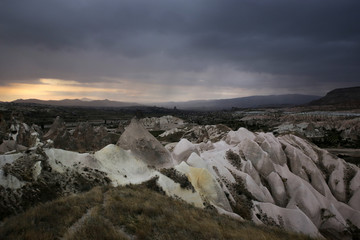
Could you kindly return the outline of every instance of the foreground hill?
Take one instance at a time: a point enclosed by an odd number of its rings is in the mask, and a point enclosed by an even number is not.
[[[350,106],[359,107],[360,105],[360,87],[352,87],[350,88],[341,88],[333,90],[329,92],[323,97],[317,100],[311,102],[310,105],[333,105]]]
[[[225,110],[233,108],[246,108],[269,107],[275,107],[294,106],[299,105],[306,104],[321,97],[317,96],[309,95],[293,94],[286,95],[280,95],[258,96],[253,96],[237,98],[227,99],[207,100],[203,100],[183,102],[173,102],[156,104],[163,107],[169,107],[173,108],[175,105],[178,109],[193,110]]]
[[[138,186],[132,185],[114,188],[97,187],[88,192],[59,199],[30,209],[22,214],[6,219],[0,229],[0,239],[24,239],[33,240],[60,239],[121,239],[241,239],[245,240],[252,239],[266,239],[270,240],[281,239],[288,239],[301,240],[310,238],[303,235],[286,232],[278,228],[262,226],[257,226],[249,222],[243,222],[218,214],[214,209],[202,210],[178,200],[166,196],[149,189],[152,185],[151,181]]]

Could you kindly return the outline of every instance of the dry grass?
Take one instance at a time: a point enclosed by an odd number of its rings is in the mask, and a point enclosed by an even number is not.
[[[286,232],[279,229],[262,226],[257,226],[249,222],[240,222],[212,211],[198,209],[181,201],[164,196],[149,189],[144,185],[130,186],[106,189],[102,188],[96,188],[87,193],[60,199],[33,208],[24,213],[6,220],[0,230],[0,239],[55,239],[61,237],[65,239],[127,239],[131,238],[140,239],[256,239],[311,239],[305,236]],[[71,231],[68,229],[83,217],[82,224]],[[84,215],[91,208],[90,214]]]
[[[247,220],[251,220],[252,218],[252,212],[251,210],[253,207],[252,199],[253,200],[255,199],[245,186],[243,180],[235,174],[231,172],[235,178],[236,182],[232,184],[228,183],[227,186],[235,200],[235,204],[231,201],[229,201],[234,212],[241,216],[242,217]]]
[[[64,239],[73,240],[78,240],[91,239],[95,240],[99,239],[118,240],[128,239],[127,235],[120,229],[117,229],[110,221],[99,215],[98,209],[101,207],[97,206],[92,212],[89,216],[85,216],[85,218],[81,225],[73,230],[74,231],[69,231],[64,235]]]
[[[0,229],[0,239],[32,239],[36,240],[43,239],[54,239],[63,235],[70,226],[75,222],[90,208],[103,201],[103,189],[97,187],[86,193],[63,198],[43,204],[39,204],[38,206],[31,208],[27,211],[16,216],[5,219]]]

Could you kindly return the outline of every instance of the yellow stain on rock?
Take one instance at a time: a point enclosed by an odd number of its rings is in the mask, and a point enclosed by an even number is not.
[[[206,199],[211,203],[217,206],[219,206],[228,211],[232,211],[229,203],[225,195],[220,186],[214,178],[207,169],[203,168],[197,168],[189,166],[188,173],[187,175],[189,180],[197,191]]]

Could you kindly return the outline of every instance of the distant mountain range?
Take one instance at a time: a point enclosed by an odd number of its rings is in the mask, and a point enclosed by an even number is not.
[[[160,103],[156,105],[158,106],[171,108],[175,107],[179,109],[196,110],[218,110],[236,108],[247,108],[270,107],[280,107],[301,105],[306,104],[316,99],[320,99],[320,96],[307,95],[295,94],[289,94],[287,95],[279,95],[257,96],[253,96],[238,98],[227,99],[209,100],[200,100],[184,102],[172,102]]]
[[[184,102],[165,102],[153,104],[151,106],[155,105],[159,107],[183,109],[184,110],[198,110],[202,111],[213,110],[226,110],[234,108],[246,108],[269,107],[280,107],[301,105],[306,104],[321,97],[318,96],[294,94],[290,94],[286,95],[255,96],[227,99],[205,100],[199,100]],[[143,104],[126,102],[122,102],[106,100],[73,99],[53,100],[23,99],[12,101],[15,103],[42,104],[56,106],[68,106],[91,107],[123,107],[146,106],[150,104]]]
[[[52,100],[48,100],[28,99],[19,99],[12,102],[17,103],[37,104],[41,104],[55,106],[68,106],[89,107],[124,107],[137,106],[141,106],[140,104],[136,103],[127,102],[111,101],[106,99],[104,100],[91,100],[87,99],[83,100],[77,99]]]
[[[360,107],[360,87],[353,87],[349,88],[343,88],[335,89],[329,92],[323,97],[317,100],[312,101],[309,105],[334,105],[351,106]]]

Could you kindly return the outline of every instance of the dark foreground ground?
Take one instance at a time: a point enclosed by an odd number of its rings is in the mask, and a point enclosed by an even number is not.
[[[151,189],[153,185],[149,182],[139,186],[132,185],[123,187],[112,188],[108,187],[96,187],[88,192],[59,199],[36,206],[19,215],[5,219],[0,226],[0,239],[27,239],[31,240],[60,239],[158,239],[264,239],[270,240],[281,239],[292,239],[297,240],[312,239],[303,235],[287,232],[281,229],[269,226],[257,226],[247,221],[243,222],[219,214],[213,209],[201,210],[181,201],[166,196]]]

